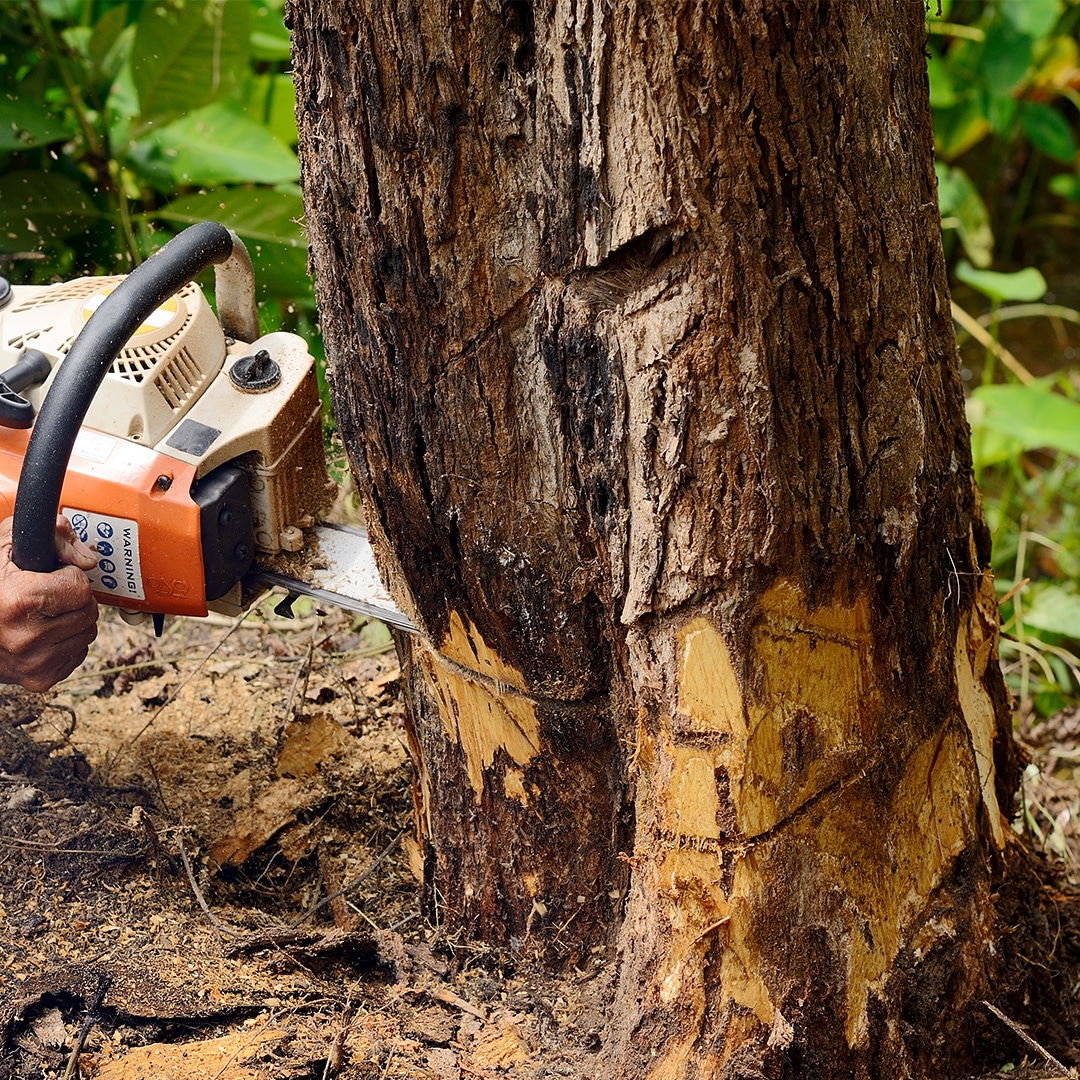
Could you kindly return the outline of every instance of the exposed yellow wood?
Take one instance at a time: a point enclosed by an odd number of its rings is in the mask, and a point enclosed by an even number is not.
[[[849,920],[846,1034],[850,1045],[856,1045],[866,1032],[867,1007],[871,994],[882,985],[904,940],[925,915],[928,899],[958,855],[975,839],[973,763],[962,727],[957,723],[927,739],[913,754],[889,801],[882,802],[879,787],[869,778],[830,798],[817,823],[799,821],[794,833],[830,856],[822,859],[823,885],[842,896]],[[944,916],[937,927],[941,935],[952,932]]]
[[[697,730],[710,730],[732,736],[716,762],[727,770],[736,817],[743,834],[753,837],[773,828],[810,799],[856,767],[860,754],[873,736],[881,715],[881,697],[872,681],[872,644],[866,602],[861,600],[850,606],[821,606],[809,612],[796,587],[785,583],[774,587],[763,597],[763,617],[755,633],[753,650],[762,675],[763,691],[752,701],[744,704],[726,643],[717,630],[698,617],[679,632],[679,706]]]
[[[717,840],[721,835],[718,822],[719,804],[715,775],[717,754],[710,750],[671,745],[665,761],[665,771],[670,771],[666,794],[662,799],[662,820],[665,831],[678,835]]]
[[[663,836],[652,885],[665,908],[671,939],[656,982],[662,998],[705,1016],[704,976],[720,944],[721,1003],[740,1007],[731,1015],[769,1028],[778,1016],[768,980],[777,968],[765,927],[775,895],[784,898],[776,916],[831,925],[832,962],[845,965],[846,1037],[853,1047],[866,1037],[869,1004],[886,982],[900,949],[917,939],[922,951],[955,932],[948,912],[930,914],[932,898],[958,856],[976,842],[978,801],[982,799],[1000,828],[992,774],[993,706],[980,680],[992,653],[993,621],[977,606],[961,623],[956,655],[956,674],[961,710],[913,749],[899,778],[874,766],[883,741],[884,705],[874,677],[874,646],[866,601],[808,609],[798,588],[784,583],[765,594],[761,619],[752,632],[748,668],[754,671],[753,692],[743,693],[723,633],[703,618],[694,618],[677,636],[678,717],[665,722],[638,765],[654,769],[656,824]],[[656,1080],[682,1076],[691,1058],[692,1044],[674,1041],[653,1074]]]
[[[472,623],[466,628],[458,612],[451,612],[449,633],[440,645],[439,650],[441,654],[464,668],[521,691],[527,690],[522,673],[505,662],[495,651],[490,648]]]
[[[722,996],[725,1003],[731,1001],[753,1012],[763,1026],[770,1026],[776,1013],[764,977],[771,967],[763,962],[753,929],[753,920],[764,899],[760,894],[761,886],[768,878],[762,878],[765,861],[754,848],[737,857],[730,899],[730,917],[723,936],[724,949],[721,967]]]
[[[708,621],[702,618],[695,618],[679,632],[680,661],[679,676],[679,708],[691,720],[695,730],[720,732],[743,738],[747,735],[741,693],[724,639]]]
[[[472,624],[466,629],[456,612],[451,615],[450,631],[439,651],[453,663],[447,664],[428,650],[421,651],[420,660],[430,685],[434,687],[438,711],[449,737],[459,742],[465,754],[469,780],[478,802],[483,791],[484,771],[492,765],[497,751],[502,748],[519,767],[527,764],[539,752],[539,725],[534,703],[513,691],[525,689],[522,674],[507,664],[489,647]],[[477,673],[482,679],[470,678],[471,671]]]
[[[996,598],[991,576],[988,572],[981,580],[976,603],[968,619],[960,619],[954,658],[957,684],[962,714],[968,728],[979,774],[982,795],[987,811],[994,841],[999,850],[1003,850],[1005,843],[1005,826],[996,795],[996,774],[993,756],[993,743],[996,724],[993,704],[981,680],[996,645]]]
[[[670,849],[653,871],[652,889],[664,905],[668,921],[674,931],[672,945],[657,976],[661,1000],[666,1004],[678,1002],[693,1013],[697,1022],[687,1025],[688,1035],[671,1041],[663,1058],[650,1074],[650,1080],[672,1080],[683,1075],[686,1064],[692,1059],[702,1076],[712,1075],[704,1068],[705,1062],[695,1044],[695,1032],[704,1015],[706,1003],[705,958],[729,918],[729,904],[722,885],[722,855],[717,851],[689,849]]]
[[[524,774],[520,769],[507,768],[504,777],[504,793],[506,797],[516,799],[523,806],[528,806],[528,796],[524,784]]]

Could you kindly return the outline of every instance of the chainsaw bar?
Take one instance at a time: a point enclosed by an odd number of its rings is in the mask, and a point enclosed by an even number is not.
[[[283,588],[291,594],[306,595],[318,601],[371,617],[403,631],[417,633],[417,626],[397,608],[382,584],[366,531],[357,528],[325,524],[307,531],[308,543],[304,553],[258,558],[256,567],[246,578],[248,585]]]

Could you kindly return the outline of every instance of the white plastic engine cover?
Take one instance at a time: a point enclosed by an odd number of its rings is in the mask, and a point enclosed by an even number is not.
[[[226,350],[224,333],[199,287],[192,282],[166,301],[143,322],[114,361],[88,411],[84,426],[148,445],[155,445],[181,420],[197,399],[201,388],[221,370]],[[13,365],[27,348],[40,349],[55,367],[62,361],[77,334],[105,297],[123,280],[118,277],[81,278],[49,287],[15,287],[13,303],[0,313],[0,372]],[[52,377],[42,387],[24,392],[37,408],[51,384]]]

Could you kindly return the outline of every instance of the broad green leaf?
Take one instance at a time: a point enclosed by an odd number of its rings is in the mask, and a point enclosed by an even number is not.
[[[987,411],[986,404],[974,397],[969,397],[966,402],[967,419],[971,429],[971,447],[974,468],[979,469],[1016,460],[1024,450],[1022,443],[1013,437],[998,431],[986,425],[985,420]]]
[[[99,212],[78,183],[58,173],[24,170],[0,176],[0,251],[11,252],[36,251],[59,239],[81,231]]]
[[[1077,142],[1070,123],[1062,113],[1046,105],[1026,101],[1021,108],[1020,117],[1023,130],[1032,145],[1053,159],[1070,165],[1075,159],[1077,152]]]
[[[190,113],[169,125],[158,129],[144,140],[152,145],[176,182],[185,185],[216,185],[230,183],[276,184],[294,182],[299,179],[299,165],[295,154],[278,140],[261,124],[254,120],[234,101],[213,104]]]
[[[70,49],[84,57],[88,57],[90,40],[93,32],[92,27],[79,25],[64,27],[60,35],[63,41]]]
[[[268,74],[252,76],[245,88],[244,108],[252,118],[262,123],[279,141],[288,146],[295,146],[298,139],[295,111],[296,93],[294,81],[288,74]]]
[[[986,107],[986,114],[993,132],[1002,137],[1009,136],[1018,111],[1018,103],[1010,92],[990,93],[987,98]]]
[[[76,21],[83,5],[83,0],[40,0],[40,6],[42,13],[51,19],[58,21],[62,20],[71,22]]]
[[[120,70],[129,59],[135,34],[135,26],[127,24],[127,4],[122,4],[105,12],[94,26],[89,45],[90,58],[104,77],[110,80],[115,79]]]
[[[980,95],[969,93],[950,109],[934,109],[934,128],[935,146],[938,158],[947,161],[953,160],[972,148],[992,130]]]
[[[1003,95],[1014,89],[1025,77],[1032,63],[1034,38],[1004,18],[995,18],[988,28],[978,67],[978,72],[986,86],[996,95]]]
[[[130,64],[125,64],[120,70],[114,80],[106,104],[106,109],[110,122],[110,137],[112,146],[122,153],[122,148],[127,145],[130,135],[132,121],[139,115],[139,105],[138,94],[135,88]]]
[[[1048,183],[1048,187],[1051,192],[1080,203],[1080,178],[1074,173],[1063,173],[1053,176]]]
[[[270,5],[260,0],[253,0],[253,8],[251,34],[251,48],[252,56],[255,60],[264,62],[289,61],[291,57],[289,33],[284,24],[280,7]]]
[[[40,101],[30,96],[0,91],[0,152],[4,152],[46,145],[68,138],[71,132],[62,119],[50,113]]]
[[[966,254],[975,266],[985,268],[991,264],[994,239],[987,208],[978,190],[966,172],[958,167],[950,167],[938,162],[935,167],[939,183],[939,200],[944,225],[956,228]]]
[[[1080,596],[1061,586],[1048,583],[1032,590],[1031,596],[1024,599],[1023,620],[1026,626],[1080,641]]]
[[[133,43],[131,62],[135,87],[139,96],[142,123],[162,121],[198,108],[231,91],[237,74],[247,66],[251,6],[240,0],[158,0],[142,6]]]
[[[1028,267],[1013,273],[1002,273],[981,269],[977,269],[965,260],[961,260],[956,267],[956,277],[976,289],[993,301],[1010,301],[1033,302],[1041,299],[1047,292],[1047,283],[1040,271],[1034,267]]]
[[[972,427],[996,432],[1015,440],[1023,451],[1046,448],[1080,457],[1080,404],[1051,390],[1044,385],[997,384],[977,387],[971,398],[982,407],[968,412]]]
[[[175,200],[152,214],[154,218],[183,226],[205,220],[214,220],[237,232],[245,241],[255,265],[257,281],[263,290],[272,295],[292,298],[305,303],[310,303],[312,287],[307,271],[307,240],[300,223],[304,212],[302,197],[296,189],[281,190],[252,188],[236,189],[222,188]]]
[[[998,9],[1000,13],[1017,32],[1038,39],[1046,36],[1054,29],[1060,15],[1061,5],[1059,0],[998,0]]]
[[[957,98],[951,74],[947,65],[940,57],[933,53],[928,57],[927,64],[929,83],[930,105],[935,108],[947,108],[956,104]]]

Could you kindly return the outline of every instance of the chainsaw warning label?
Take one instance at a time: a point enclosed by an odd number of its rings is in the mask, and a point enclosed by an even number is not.
[[[98,558],[97,567],[87,572],[95,592],[110,595],[121,606],[124,599],[145,600],[138,544],[138,523],[133,520],[115,517],[64,507],[61,511],[71,522],[76,535],[94,551]]]

